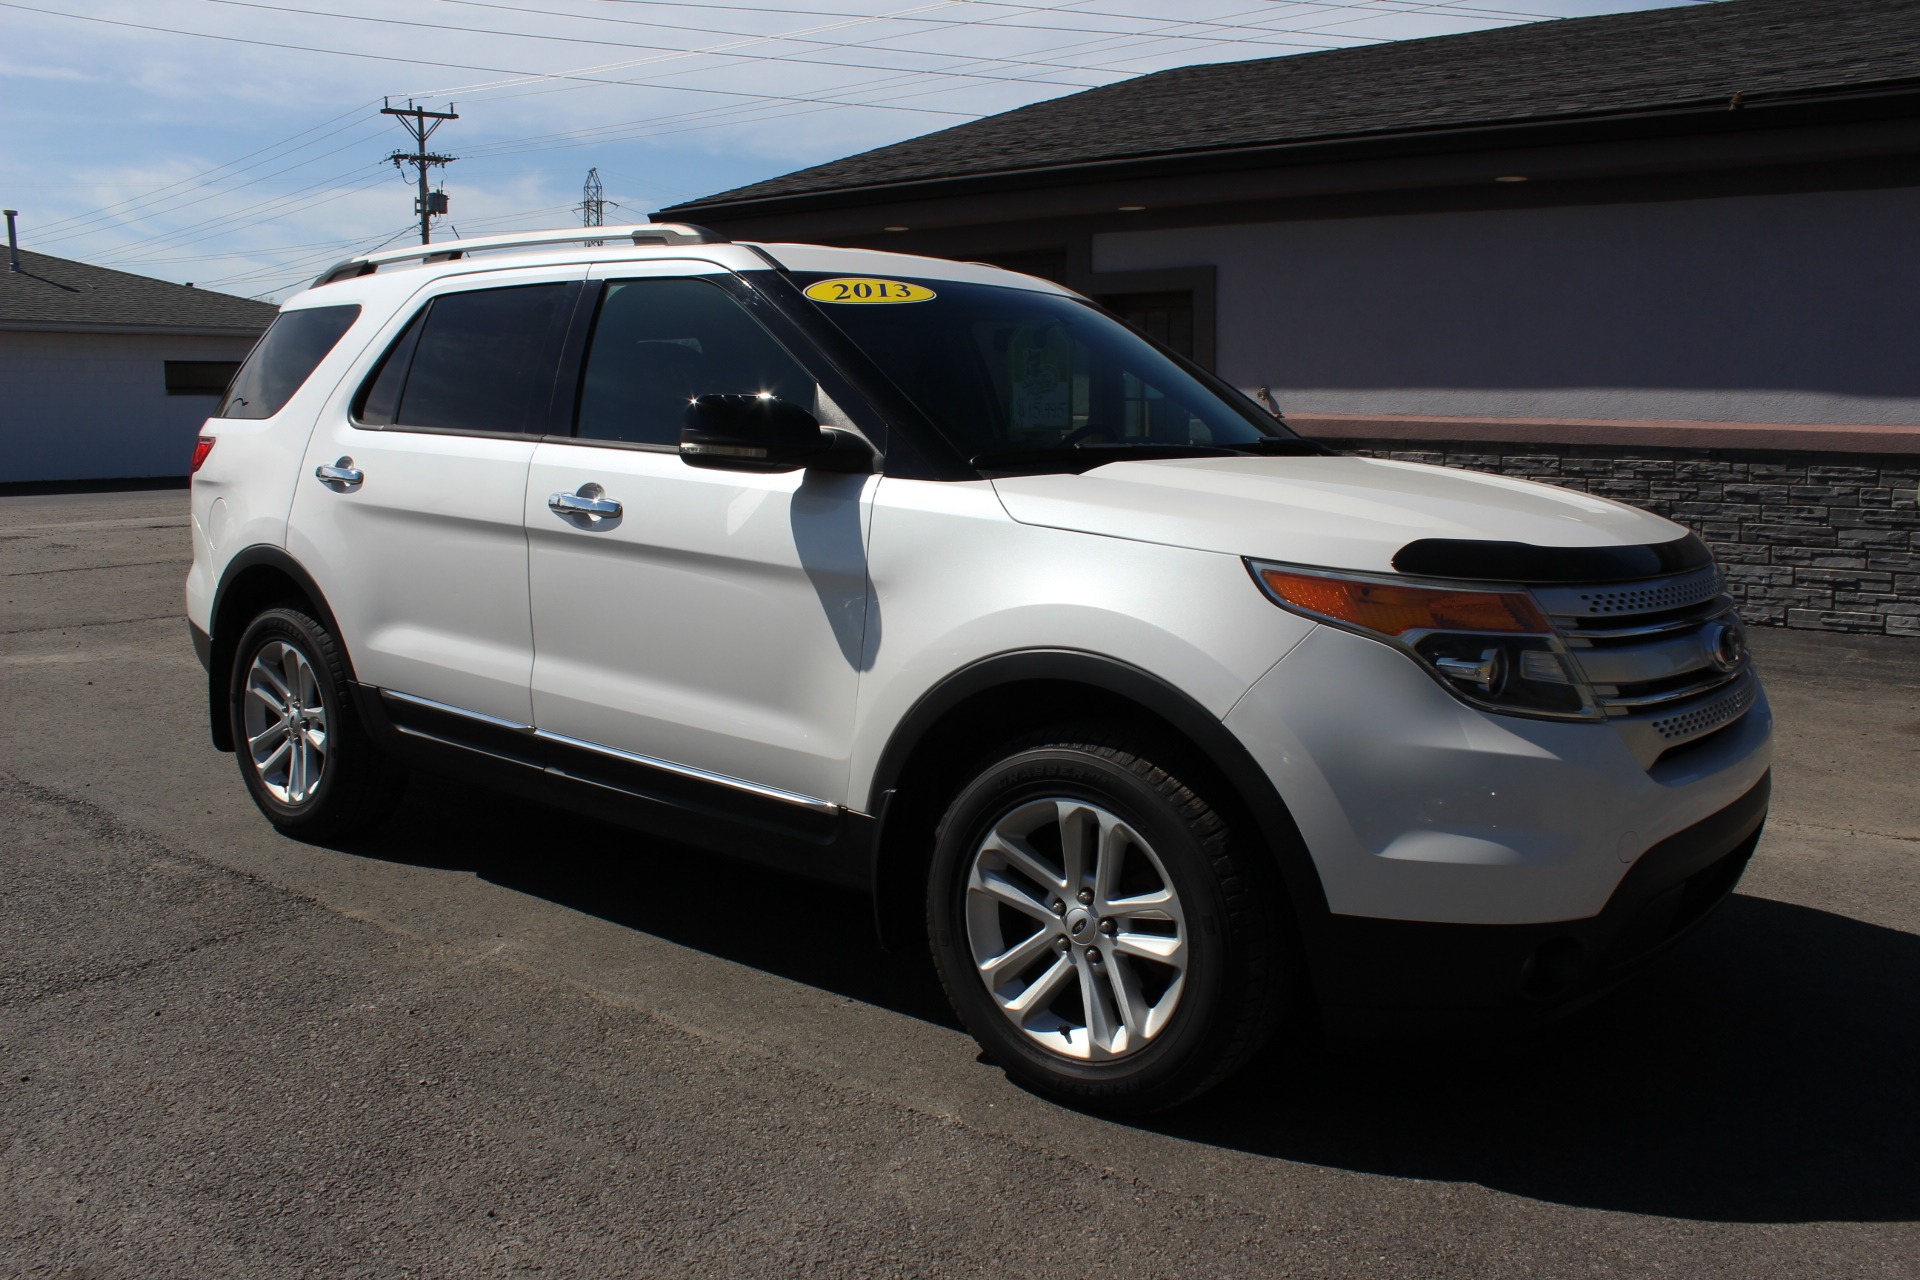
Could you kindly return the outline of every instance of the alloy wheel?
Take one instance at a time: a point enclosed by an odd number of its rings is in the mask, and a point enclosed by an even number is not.
[[[1109,1060],[1139,1052],[1166,1028],[1182,996],[1188,961],[1187,930],[1178,896],[1159,857],[1141,834],[1114,812],[1082,799],[1052,797],[1025,802],[997,819],[972,855],[967,881],[966,920],[969,947],[980,978],[1003,1015],[1033,1043],[1065,1058],[1083,1061]]]
[[[255,655],[245,681],[242,714],[247,749],[262,785],[277,800],[292,807],[311,800],[326,773],[329,746],[327,709],[312,662],[295,647],[277,639],[262,646]]]

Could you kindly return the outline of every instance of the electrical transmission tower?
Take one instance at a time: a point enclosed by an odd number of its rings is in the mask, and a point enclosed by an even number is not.
[[[416,168],[418,191],[415,208],[420,220],[421,244],[430,244],[430,219],[433,214],[447,214],[449,205],[445,191],[428,192],[428,169],[433,166],[445,166],[457,157],[429,153],[426,149],[427,140],[443,122],[459,118],[450,105],[446,112],[433,112],[417,106],[410,99],[407,108],[393,108],[388,101],[381,113],[397,117],[416,143],[414,152],[396,151],[387,158],[400,170],[410,163]]]
[[[582,225],[591,227],[604,225],[604,213],[607,202],[604,197],[604,188],[596,167],[590,169],[583,186],[583,196],[579,211],[582,217]]]

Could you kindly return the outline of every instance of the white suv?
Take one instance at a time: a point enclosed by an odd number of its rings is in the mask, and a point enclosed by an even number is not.
[[[382,816],[411,767],[455,774],[682,842],[870,891],[889,942],[928,941],[957,1013],[993,1058],[1031,1086],[1090,1104],[1144,1111],[1190,1097],[1245,1062],[1276,1026],[1310,1008],[1339,1027],[1419,1013],[1541,1014],[1590,997],[1699,920],[1730,891],[1757,842],[1767,807],[1771,717],[1712,557],[1687,530],[1633,507],[1539,484],[1334,453],[1297,436],[1243,395],[1058,285],[985,266],[859,250],[725,241],[696,227],[653,225],[457,242],[348,260],[288,303],[239,373],[196,452],[188,616],[209,677],[211,728],[270,821],[295,836],[339,835]]]

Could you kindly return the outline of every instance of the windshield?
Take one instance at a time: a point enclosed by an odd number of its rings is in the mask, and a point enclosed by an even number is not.
[[[1227,388],[1217,390],[1121,322],[1076,299],[1029,290],[931,279],[909,280],[804,275],[796,278],[813,305],[851,338],[914,405],[975,465],[1019,467],[1051,458],[1146,453],[1290,452],[1306,444],[1271,417]]]

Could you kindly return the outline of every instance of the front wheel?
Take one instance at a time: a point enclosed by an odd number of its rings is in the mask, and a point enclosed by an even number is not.
[[[1114,1110],[1146,1112],[1174,1105],[1207,1089],[1246,1062],[1276,1026],[1293,983],[1290,912],[1276,881],[1206,800],[1139,747],[1089,733],[1009,750],[978,773],[953,802],[938,829],[927,902],[934,958],[955,1011],[989,1055],[1028,1086],[1063,1099]]]
[[[229,707],[238,764],[249,793],[267,818],[280,830],[309,840],[351,835],[373,826],[391,810],[404,786],[405,775],[380,753],[347,697],[347,677],[338,642],[324,625],[300,609],[280,606],[258,614],[242,635],[231,676]]]

